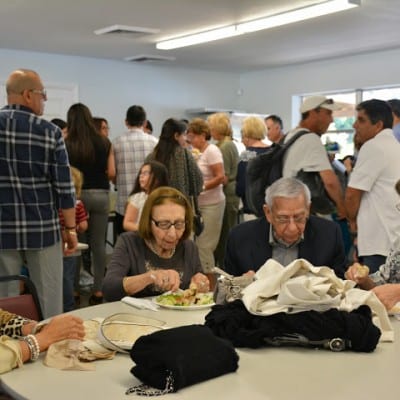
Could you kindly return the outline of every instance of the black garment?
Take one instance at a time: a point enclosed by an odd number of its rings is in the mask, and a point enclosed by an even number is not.
[[[147,385],[160,389],[166,388],[167,377],[171,374],[173,381],[172,391],[176,392],[181,388],[237,370],[239,358],[231,344],[227,341],[217,337],[207,327],[200,325],[191,325],[159,331],[140,337],[133,346],[130,353],[132,359],[136,365],[131,369],[131,373]]]
[[[358,352],[370,352],[375,349],[381,335],[380,331],[372,322],[371,312],[368,306],[362,306],[351,312],[340,311],[336,309],[331,309],[325,312],[309,311],[292,314],[280,313],[269,316],[257,316],[248,312],[241,299],[225,305],[215,305],[205,319],[205,323],[217,336],[230,340],[235,347],[243,347],[258,348],[266,345],[264,338],[271,338],[295,333],[303,335],[308,339],[315,341],[327,339],[340,338],[347,340],[350,344],[352,350]]]
[[[253,214],[253,211],[249,207],[247,203],[246,196],[246,172],[248,161],[258,155],[263,153],[267,151],[268,147],[250,147],[245,148],[247,149],[239,155],[239,162],[237,167],[236,184],[236,195],[240,197],[242,201],[243,207],[243,213]]]
[[[82,189],[104,189],[108,190],[110,186],[107,174],[108,160],[109,153],[111,150],[111,143],[108,139],[98,135],[99,136],[94,138],[93,143],[95,155],[95,159],[91,162],[84,160],[78,159],[76,155],[72,153],[67,138],[66,145],[71,166],[75,167],[81,171],[83,175],[83,182]]]

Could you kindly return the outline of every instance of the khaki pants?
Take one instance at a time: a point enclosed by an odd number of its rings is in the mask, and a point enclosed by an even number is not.
[[[220,235],[225,207],[225,200],[216,204],[199,206],[204,222],[204,229],[201,235],[195,239],[199,252],[200,259],[204,273],[209,273],[215,267],[214,252],[218,243]]]

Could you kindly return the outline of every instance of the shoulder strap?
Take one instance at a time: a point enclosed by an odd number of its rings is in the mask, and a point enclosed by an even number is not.
[[[304,129],[296,133],[293,137],[288,140],[288,142],[281,144],[277,144],[279,147],[276,152],[272,155],[272,159],[275,160],[280,159],[291,145],[301,136],[305,134],[312,133],[308,130]]]
[[[292,138],[287,141],[287,142],[283,144],[283,147],[286,149],[292,145],[299,137],[305,135],[303,134],[313,133],[308,130],[304,129],[299,131],[295,134],[294,134]]]

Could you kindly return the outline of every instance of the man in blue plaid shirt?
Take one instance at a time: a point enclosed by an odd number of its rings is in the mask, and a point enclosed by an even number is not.
[[[61,313],[63,309],[62,292],[63,254],[71,254],[76,250],[77,242],[75,226],[75,195],[70,173],[68,157],[60,129],[51,123],[41,118],[47,96],[39,75],[32,70],[18,69],[11,74],[6,83],[7,105],[0,110],[0,275],[12,275],[20,273],[22,265],[26,265],[31,278],[37,289],[43,313],[45,318]],[[15,294],[16,287],[1,287],[0,296]],[[65,230],[61,233],[58,214],[59,207],[65,218]]]

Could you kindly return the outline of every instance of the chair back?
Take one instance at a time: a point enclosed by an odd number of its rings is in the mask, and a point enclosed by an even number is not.
[[[27,277],[23,275],[12,275],[8,276],[0,276],[0,282],[24,282],[24,289],[23,293],[18,295],[0,298],[0,308],[9,312],[34,320],[39,321],[43,320],[43,316],[37,292],[36,288],[32,281]]]

